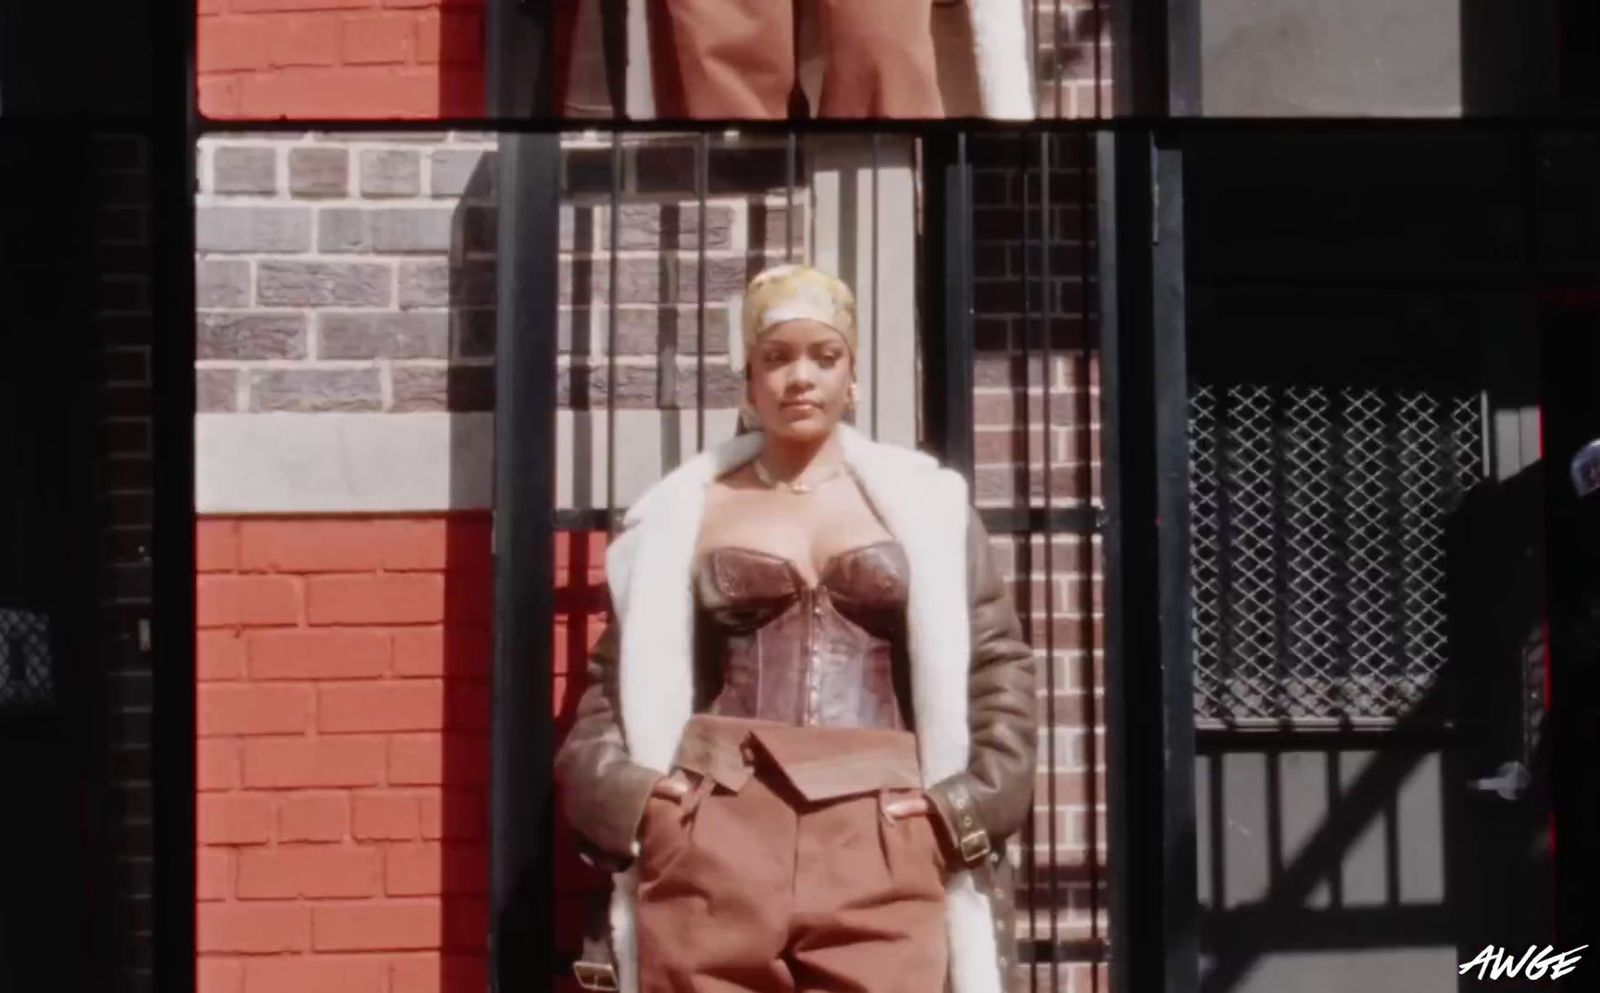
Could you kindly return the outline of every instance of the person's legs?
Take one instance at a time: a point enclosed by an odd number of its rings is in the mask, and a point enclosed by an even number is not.
[[[940,118],[944,114],[938,84],[931,24],[932,0],[819,0],[823,36],[827,47],[827,65],[818,114],[822,117]]]
[[[853,993],[864,989],[879,993],[927,993],[944,989],[948,963],[944,875],[933,827],[926,817],[912,817],[889,823],[883,816],[879,794],[866,794],[809,810],[801,816],[798,840],[794,923],[789,954],[799,993]]]
[[[789,99],[795,83],[794,18],[793,0],[668,0],[663,4],[666,29],[671,35],[684,117],[700,118],[779,119],[787,116]]]

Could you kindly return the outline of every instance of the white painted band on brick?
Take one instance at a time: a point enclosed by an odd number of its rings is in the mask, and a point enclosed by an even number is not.
[[[492,413],[206,413],[196,417],[196,507],[199,514],[251,514],[415,512],[481,509],[492,507],[494,428]],[[608,494],[606,413],[602,410],[557,412],[556,499],[559,508],[626,507],[669,470],[698,451],[695,410],[619,409],[615,423],[616,467],[615,492]],[[736,411],[706,410],[704,447],[711,447],[734,435]]]
[[[200,514],[406,512],[482,509],[492,506],[494,426],[492,414],[395,413],[208,413],[196,419],[196,505]],[[619,410],[616,417],[616,489],[609,502],[623,508],[674,466],[697,451],[695,411]],[[606,412],[560,410],[557,414],[557,506],[562,507],[605,507],[608,501]],[[736,414],[731,410],[707,410],[704,442],[709,447],[733,435]]]
[[[488,507],[492,491],[493,421],[492,414],[256,413],[248,414],[201,414],[196,417],[196,508],[200,514],[425,511]]]

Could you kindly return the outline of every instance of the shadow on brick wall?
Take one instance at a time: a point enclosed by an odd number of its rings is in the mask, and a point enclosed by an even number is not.
[[[473,509],[452,511],[445,525],[443,645],[441,649],[446,713],[441,744],[439,810],[441,913],[437,989],[442,993],[482,993],[488,978],[491,746],[490,742],[493,651],[494,577],[489,496],[492,492],[492,431],[480,430],[493,411],[494,368],[491,362],[494,342],[495,153],[479,156],[452,215],[448,273],[449,356],[440,381],[428,385],[443,394],[434,401],[451,413],[451,507]],[[440,86],[451,87],[452,75],[441,70]],[[446,2],[441,13],[446,18],[458,8]],[[421,976],[425,989],[436,988]]]
[[[485,112],[485,36],[484,32],[485,0],[438,0],[437,19],[419,28],[421,47],[437,45],[438,63],[438,116],[445,119],[481,117]],[[429,36],[437,30],[436,39]]]
[[[443,662],[447,710],[441,767],[441,879],[442,907],[438,987],[441,993],[481,993],[486,982],[490,922],[488,900],[490,741],[494,590],[490,511],[453,512],[447,525]],[[494,406],[494,355],[495,334],[496,160],[491,153],[478,160],[453,217],[449,271],[450,361],[445,373],[443,406],[452,412],[452,505],[478,508],[487,502],[493,435],[472,425],[472,419],[491,417]],[[555,610],[552,656],[552,714],[558,747],[584,686],[583,672],[588,652],[604,623],[607,603],[603,577],[605,532],[558,532],[555,543]],[[578,860],[572,833],[558,813],[554,837],[557,991],[571,989],[567,968],[578,950],[580,912],[605,883],[604,877]]]
[[[490,745],[490,676],[492,661],[493,574],[488,512],[453,513],[445,526],[445,579],[442,663],[445,714],[441,745],[438,821],[441,923],[438,989],[443,993],[480,993],[487,983]]]

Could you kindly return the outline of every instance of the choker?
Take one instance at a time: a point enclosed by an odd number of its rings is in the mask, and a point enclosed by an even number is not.
[[[756,477],[770,489],[786,491],[798,495],[810,494],[823,485],[847,473],[847,467],[842,463],[818,477],[806,483],[779,480],[772,475],[757,457],[753,464]]]

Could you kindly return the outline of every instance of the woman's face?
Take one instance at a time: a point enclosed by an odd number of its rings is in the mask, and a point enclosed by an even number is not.
[[[854,372],[850,351],[843,337],[834,329],[816,321],[800,319],[782,323],[761,337],[750,359],[748,377],[749,397],[763,430],[770,435],[793,440],[814,440],[831,432],[847,411]]]

